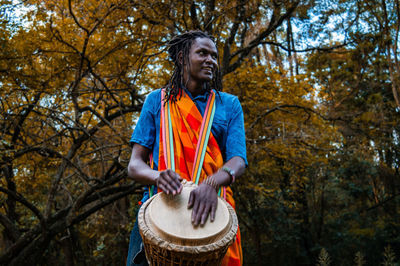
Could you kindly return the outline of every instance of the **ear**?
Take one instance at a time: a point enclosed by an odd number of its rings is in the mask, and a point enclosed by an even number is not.
[[[178,51],[177,59],[178,57],[178,62],[182,67],[183,63],[183,52],[181,51],[179,53]]]

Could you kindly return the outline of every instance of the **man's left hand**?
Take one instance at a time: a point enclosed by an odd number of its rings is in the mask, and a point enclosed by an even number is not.
[[[188,208],[193,208],[192,213],[192,218],[191,216],[192,223],[196,226],[199,224],[204,225],[210,213],[210,220],[214,222],[218,199],[216,190],[210,185],[202,183],[195,189],[191,191],[188,203]]]

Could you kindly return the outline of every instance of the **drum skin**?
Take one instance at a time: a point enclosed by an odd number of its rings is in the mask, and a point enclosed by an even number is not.
[[[150,265],[220,265],[221,262],[228,248],[234,240],[237,232],[238,222],[236,214],[233,208],[222,198],[218,198],[218,204],[214,222],[211,222],[209,217],[204,226],[194,226],[191,222],[191,214],[192,210],[187,208],[190,192],[197,186],[191,182],[183,181],[183,191],[178,195],[172,196],[161,192],[155,195],[143,204],[139,211],[138,218],[139,231],[143,239],[147,259]]]

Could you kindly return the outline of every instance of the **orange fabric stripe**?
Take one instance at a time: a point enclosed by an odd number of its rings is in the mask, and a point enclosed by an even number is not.
[[[175,171],[183,178],[190,181],[192,176],[192,172],[199,135],[202,119],[201,114],[194,103],[186,93],[182,90],[182,94],[175,103],[170,102],[170,109],[172,122],[175,165]],[[199,183],[200,183],[208,176],[216,172],[223,164],[223,160],[221,152],[215,138],[211,131],[202,168]],[[242,254],[240,232],[239,227],[236,239],[228,249],[223,261],[222,265],[227,265],[231,266],[238,265],[242,265]],[[161,119],[160,128],[159,167],[160,171],[167,169],[166,160],[164,153],[164,144],[163,135],[164,127],[169,123],[164,123]],[[226,201],[235,209],[235,204],[232,191],[229,186],[226,189]],[[167,105],[162,105],[161,108],[166,108]],[[168,115],[164,112],[164,116]]]
[[[177,102],[170,104],[170,109],[172,121],[172,125],[174,144],[174,156],[176,164],[176,172],[189,181],[191,180],[195,154],[197,146],[202,119],[201,115],[194,103],[186,93],[183,93]],[[207,147],[199,183],[201,183],[203,179],[217,171],[222,166],[223,162],[222,155],[215,139],[211,133]],[[167,168],[167,162],[164,153],[164,141],[161,134],[160,136],[159,169],[162,170]],[[167,127],[167,125],[162,125],[161,123],[160,133],[164,131],[163,127]],[[163,104],[162,108],[167,108]]]
[[[227,252],[222,261],[221,266],[241,266],[243,261],[242,250],[241,245],[241,241],[240,228],[238,228],[238,231],[234,243],[229,247]]]

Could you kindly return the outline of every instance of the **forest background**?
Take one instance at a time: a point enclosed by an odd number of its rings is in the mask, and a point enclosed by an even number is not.
[[[242,233],[245,265],[394,265],[400,260],[400,199],[399,148],[400,121],[399,1],[329,0],[287,1],[281,0],[208,0],[204,1],[136,0],[32,0],[16,1],[0,0],[0,265],[124,265],[130,236],[143,187],[127,178],[126,168],[130,155],[129,139],[147,93],[165,84],[173,69],[166,52],[166,43],[173,36],[186,30],[201,29],[215,35],[225,91],[238,96],[244,109],[249,167],[233,186]]]

